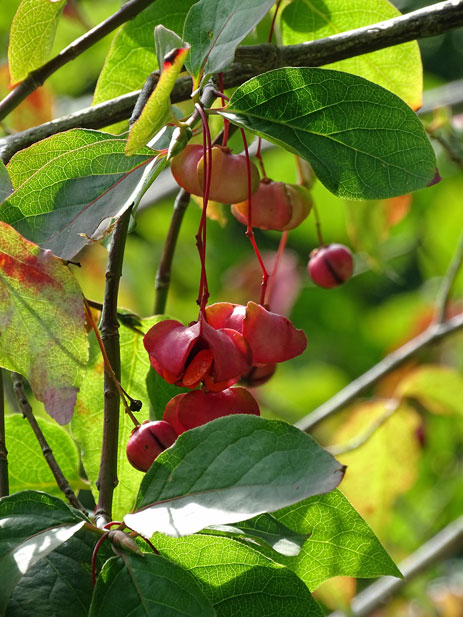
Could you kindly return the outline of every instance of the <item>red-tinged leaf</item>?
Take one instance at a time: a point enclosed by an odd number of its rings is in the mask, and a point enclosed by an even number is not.
[[[24,375],[29,381],[36,398],[44,403],[46,411],[61,424],[69,422],[72,416],[78,390],[86,365],[88,350],[81,291],[69,268],[48,250],[43,250],[23,237],[7,224],[0,222],[0,366]]]
[[[22,0],[14,17],[11,28],[8,54],[12,84],[22,81],[28,73],[42,65],[47,60],[52,47],[59,18],[67,0]]]
[[[140,116],[131,128],[125,151],[128,156],[134,154],[151,140],[167,121],[170,109],[170,94],[175,84],[189,50],[189,47],[174,49],[166,56],[160,77],[157,85],[147,102]]]

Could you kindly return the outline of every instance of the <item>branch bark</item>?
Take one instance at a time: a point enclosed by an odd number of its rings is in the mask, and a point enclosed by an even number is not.
[[[0,368],[0,498],[9,495],[8,457],[8,452],[6,446],[5,421],[4,393],[3,382],[3,372]]]
[[[71,43],[56,56],[40,67],[32,72],[6,97],[0,103],[0,121],[4,118],[28,96],[44,83],[46,79],[63,66],[78,56],[121,25],[138,15],[144,9],[154,2],[154,0],[129,0],[114,14]]]
[[[463,312],[442,323],[435,323],[430,326],[421,334],[391,353],[365,373],[352,382],[326,402],[297,422],[295,426],[304,431],[310,431],[321,422],[332,415],[340,411],[384,376],[398,367],[425,347],[463,328]]]
[[[72,506],[86,514],[87,512],[78,499],[68,482],[55,458],[51,449],[40,427],[35,418],[31,407],[24,392],[23,379],[21,375],[13,372],[12,375],[13,386],[19,404],[20,410],[29,423],[34,433],[41,448],[45,459],[56,481],[59,488],[64,494]]]
[[[299,45],[279,47],[273,45],[243,46],[236,49],[235,62],[223,75],[224,88],[235,87],[261,72],[284,66],[320,66],[343,59],[360,55],[412,40],[434,36],[463,25],[463,0],[447,0],[387,21]],[[98,129],[129,118],[140,92],[136,91],[50,122],[7,137],[0,141],[0,156],[5,163],[19,150],[58,132],[78,127]],[[177,81],[171,96],[172,103],[176,103],[189,99],[191,94],[191,78],[183,77]]]
[[[100,466],[97,484],[99,495],[95,518],[95,522],[98,527],[102,527],[111,520],[113,494],[118,482],[117,473],[117,464],[120,406],[120,396],[112,378],[105,368],[104,377],[104,402],[103,433]],[[117,380],[120,381],[121,375],[119,336],[119,325],[117,311],[117,300],[127,233],[131,212],[130,207],[120,218],[117,222],[109,251],[107,267],[105,276],[106,280],[104,298],[100,324],[101,337],[105,347],[108,358]]]
[[[350,610],[346,613],[339,611],[331,613],[328,617],[366,617],[382,606],[390,596],[396,593],[411,580],[430,567],[462,549],[463,545],[463,517],[460,517],[446,527],[418,549],[409,557],[399,564],[399,568],[403,575],[403,579],[391,577],[382,577],[356,596],[351,603]]]

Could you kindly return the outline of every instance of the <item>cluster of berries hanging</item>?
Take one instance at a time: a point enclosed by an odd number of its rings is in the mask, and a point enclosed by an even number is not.
[[[219,417],[234,414],[260,414],[259,406],[250,392],[244,387],[234,385],[239,381],[243,384],[254,386],[264,383],[274,374],[276,364],[290,359],[302,353],[307,345],[306,336],[284,316],[271,312],[266,302],[266,294],[268,275],[254,239],[253,228],[283,231],[283,251],[288,231],[298,226],[311,213],[312,199],[309,190],[303,186],[273,181],[267,178],[259,150],[257,155],[264,177],[260,179],[258,168],[250,161],[244,134],[242,130],[245,155],[234,155],[226,145],[226,129],[223,145],[212,147],[207,120],[203,110],[197,105],[203,124],[203,145],[187,145],[171,162],[172,173],[178,184],[188,192],[203,198],[203,210],[196,239],[201,263],[201,275],[197,302],[200,308],[198,319],[187,326],[175,320],[164,320],[153,326],[143,339],[152,367],[166,382],[192,390],[173,397],[166,406],[162,421],[144,423],[134,428],[127,446],[127,456],[132,465],[145,472],[160,453],[174,443],[178,435]],[[209,200],[231,204],[232,215],[247,227],[247,233],[263,272],[260,303],[248,302],[246,306],[223,302],[207,305],[209,295],[205,262],[206,230],[206,208]],[[321,240],[322,247],[312,252],[308,266],[310,276],[316,284],[328,288],[341,284],[352,275],[352,256],[348,249],[340,245],[324,246]]]

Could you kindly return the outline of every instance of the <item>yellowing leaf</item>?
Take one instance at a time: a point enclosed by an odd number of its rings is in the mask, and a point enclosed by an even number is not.
[[[355,594],[356,590],[356,578],[344,577],[339,576],[330,579],[324,582],[314,593],[315,599],[322,601],[329,609],[347,608]]]
[[[8,53],[11,81],[14,84],[24,79],[28,73],[42,65],[47,60],[51,50],[59,18],[67,0],[22,0],[15,15],[11,27]]]
[[[425,408],[434,413],[443,414],[458,414],[463,415],[463,376],[450,367],[434,365],[426,365],[416,369],[404,379],[401,382],[398,386],[395,395],[402,397],[410,397],[419,401]]]
[[[387,0],[293,0],[282,13],[280,23],[284,45],[301,43],[330,36],[342,32],[366,26],[399,16],[400,12]],[[326,65],[327,68],[345,71],[363,77],[388,89],[403,99],[414,109],[420,108],[422,101],[422,67],[418,43],[414,41]]]
[[[347,468],[343,484],[343,492],[359,512],[373,528],[379,534],[388,521],[396,498],[412,486],[416,478],[419,453],[419,444],[415,434],[420,422],[419,414],[413,409],[402,404],[373,434],[365,443],[356,449],[337,457]],[[387,401],[360,404],[353,409],[345,423],[337,432],[334,439],[336,444],[344,444],[368,431],[372,424],[387,412]]]
[[[167,121],[170,108],[170,94],[180,73],[189,48],[178,48],[169,53],[164,62],[163,69],[156,87],[145,105],[141,114],[137,121],[131,127],[125,151],[127,155],[132,155],[149,142]]]
[[[37,245],[27,240],[7,224],[0,222],[0,366],[24,375],[29,381],[36,398],[44,403],[46,411],[61,424],[69,422],[72,416],[78,389],[86,365],[88,349],[81,290],[68,267],[50,251],[40,249]]]

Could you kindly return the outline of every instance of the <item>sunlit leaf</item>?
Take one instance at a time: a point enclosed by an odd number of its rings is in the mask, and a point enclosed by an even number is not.
[[[47,250],[43,250],[23,237],[7,224],[0,222],[0,365],[25,376],[28,380],[37,399],[43,402],[47,412],[62,425],[69,422],[72,416],[78,389],[84,373],[87,357],[87,338],[85,329],[82,296],[80,289],[68,266]]]
[[[308,160],[319,178],[327,188],[338,196],[353,199],[389,198],[428,186],[435,179],[436,168],[435,155],[419,119],[403,101],[389,91],[360,77],[343,72],[312,68],[283,68],[267,72],[247,81],[235,91],[223,115],[231,121]]]
[[[96,486],[100,463],[103,424],[104,390],[103,359],[95,338],[91,337],[90,357],[86,373],[78,395],[75,414],[71,425],[72,433],[81,452],[82,462],[91,486],[94,497],[99,498]],[[149,417],[149,400],[145,381],[150,365],[147,353],[143,345],[143,334],[122,325],[119,330],[121,350],[121,383],[133,398],[141,400],[143,404],[141,411],[137,413],[137,419],[141,422]],[[113,516],[116,520],[121,518],[132,509],[143,474],[132,467],[127,460],[125,449],[131,432],[134,427],[121,405],[120,412],[118,464],[118,485],[115,490],[113,500]],[[145,333],[156,322],[156,318],[142,320],[142,325],[136,328]]]
[[[27,489],[41,490],[54,495],[62,497],[63,493],[58,487],[52,472],[48,465],[41,448],[27,420],[18,414],[6,417],[5,421],[8,446],[8,467],[10,491],[12,493]],[[76,446],[66,431],[55,423],[47,422],[37,417],[37,422],[45,437],[61,470],[74,491],[86,487],[79,474],[79,456]]]
[[[9,176],[8,171],[5,166],[3,162],[0,161],[0,202],[7,198],[11,193],[13,189]]]
[[[381,535],[391,515],[395,500],[412,486],[416,479],[419,456],[419,443],[415,433],[420,424],[419,414],[413,409],[402,404],[360,447],[339,456],[340,460],[348,466],[349,471],[343,483],[342,489],[347,498],[372,527],[375,532]],[[372,424],[387,413],[388,407],[384,401],[360,404],[351,411],[347,419],[336,433],[333,441],[337,444],[345,444],[367,432]]]
[[[135,513],[126,515],[124,519],[129,527],[148,537],[156,531],[176,536],[193,533],[207,526],[232,523],[297,502],[308,496],[328,492],[337,486],[343,477],[344,469],[337,461],[306,434],[283,422],[265,420],[257,416],[235,415],[218,419],[182,434],[174,444],[157,458],[143,479],[137,500]]]
[[[252,548],[229,538],[204,535],[194,535],[182,538],[170,538],[157,533],[153,540],[159,551],[174,562],[192,571],[206,596],[210,599],[216,609],[218,617],[224,617],[228,615],[262,617],[273,615],[280,617],[322,617],[321,609],[313,599],[307,588],[295,574],[288,569],[278,565]]]
[[[11,26],[9,47],[8,52],[11,80],[13,84],[23,80],[29,72],[41,66],[48,58],[53,42],[59,18],[66,0],[22,0],[15,15]]]
[[[85,521],[80,513],[68,507],[61,500],[42,493],[31,491],[23,491],[0,500],[0,516],[2,533],[0,535],[0,578],[2,582],[0,589],[0,615],[4,615],[9,598],[16,585],[24,574],[38,561],[65,542],[84,525]]]
[[[193,77],[196,88],[202,76],[221,71],[233,61],[234,52],[237,46],[265,15],[274,4],[275,0],[201,0],[193,5],[186,18],[183,34],[183,39],[191,45],[191,52],[186,62],[186,67]]]
[[[155,48],[158,65],[159,67],[163,66],[165,57],[167,54],[175,49],[185,47],[183,40],[173,31],[160,24],[154,28],[154,34]]]
[[[8,168],[15,191],[0,207],[0,219],[12,225],[27,238],[52,251],[61,258],[72,259],[90,238],[99,239],[107,232],[108,228],[133,202],[146,166],[153,158],[149,150],[129,158],[124,153],[126,140],[103,132],[80,129],[74,129],[53,136],[37,143],[15,155],[10,162]],[[157,168],[161,169],[164,162],[160,161]]]
[[[396,390],[395,394],[402,397],[415,399],[419,401],[425,408],[434,413],[443,414],[456,414],[463,415],[463,377],[458,371],[450,367],[435,365],[425,365],[417,368],[403,379],[399,384]]]
[[[337,576],[326,581],[315,591],[314,595],[317,600],[322,601],[325,605],[331,609],[347,609],[356,592],[357,582],[355,578],[349,577],[341,577]]]
[[[131,127],[125,151],[127,155],[133,155],[150,141],[166,123],[170,113],[170,94],[174,86],[188,52],[188,48],[178,48],[166,55],[159,80],[153,92],[146,103],[140,116]]]
[[[326,37],[350,30],[363,27],[400,16],[400,12],[387,0],[294,0],[286,6],[281,15],[280,25],[283,45],[298,44]],[[329,68],[348,72],[365,78],[384,87],[403,99],[414,109],[421,107],[422,95],[422,67],[418,42],[412,41],[326,65]]]
[[[88,617],[128,617],[138,613],[150,617],[163,617],[167,615],[174,617],[214,617],[216,614],[210,602],[204,594],[193,576],[171,561],[153,554],[136,555],[121,553],[120,558],[113,558],[107,561],[97,581]]]

